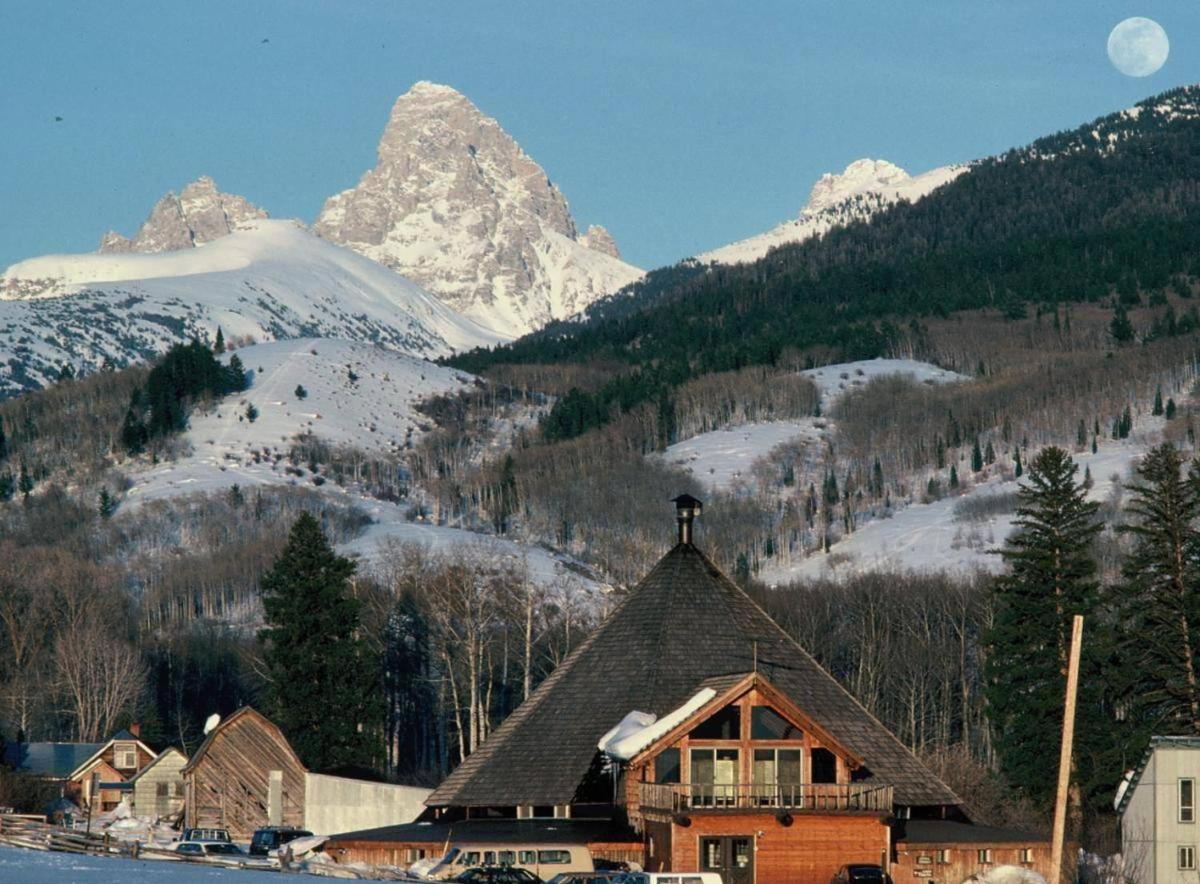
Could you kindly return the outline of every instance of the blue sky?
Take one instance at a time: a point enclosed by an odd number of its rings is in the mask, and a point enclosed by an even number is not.
[[[456,2],[452,0],[233,0],[123,2],[4,0],[0,19],[0,266],[45,252],[92,250],[108,227],[131,234],[158,197],[205,173],[279,216],[313,220],[325,197],[354,183],[374,161],[374,149],[394,99],[418,79],[452,84],[500,122],[565,192],[581,227],[600,222],[612,231],[629,260],[650,268],[763,230],[798,211],[816,177],[864,156],[889,159],[913,172],[998,151],[1134,103],[1142,97],[1200,79],[1200,2],[1107,0],[952,0],[739,0],[656,0]],[[1157,19],[1172,39],[1170,59],[1159,73],[1137,80],[1117,73],[1105,56],[1106,35],[1117,22],[1135,14]]]

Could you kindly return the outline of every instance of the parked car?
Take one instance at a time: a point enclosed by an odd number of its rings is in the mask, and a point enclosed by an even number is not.
[[[272,851],[298,838],[312,836],[313,832],[295,827],[273,826],[267,826],[256,830],[253,834],[249,849],[249,854],[257,856],[267,856]]]
[[[205,857],[209,856],[222,857],[244,858],[248,855],[236,845],[230,842],[212,841],[181,841],[176,844],[175,852],[190,856]]]
[[[613,878],[613,884],[723,884],[720,874],[715,872],[628,872]]]
[[[863,864],[849,864],[841,867],[837,873],[831,880],[831,884],[891,884],[891,879],[879,865]]]
[[[560,873],[551,878],[548,884],[612,884],[617,877],[628,870],[604,871],[598,869],[594,872],[580,873]],[[601,861],[595,861],[598,866]]]
[[[525,843],[502,845],[465,842],[455,844],[425,872],[425,877],[438,880],[455,878],[467,870],[479,867],[506,867],[521,868],[530,872],[539,880],[548,880],[558,873],[590,873],[594,868],[590,851],[585,844],[565,844]]]
[[[185,829],[181,842],[216,842],[233,843],[227,828],[194,827]]]
[[[459,884],[541,884],[541,879],[524,868],[505,866],[482,866],[468,869],[451,879]]]

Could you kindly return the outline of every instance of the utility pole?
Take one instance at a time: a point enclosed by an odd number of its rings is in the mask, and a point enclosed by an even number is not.
[[[1072,762],[1074,728],[1083,622],[1082,615],[1074,615],[1068,667],[1059,772],[1053,825],[1051,862],[1049,884],[1061,884],[1068,793]]]

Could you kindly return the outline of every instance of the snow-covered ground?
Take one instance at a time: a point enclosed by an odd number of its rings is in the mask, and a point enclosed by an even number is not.
[[[126,496],[129,504],[187,493],[227,490],[233,483],[245,488],[263,484],[314,483],[306,465],[300,464],[303,476],[297,477],[286,457],[297,436],[309,433],[333,446],[350,446],[371,454],[397,453],[419,434],[419,426],[429,422],[417,413],[414,406],[425,398],[465,388],[474,381],[470,375],[371,344],[327,339],[300,339],[263,343],[235,351],[250,376],[250,389],[226,398],[210,413],[194,413],[184,439],[192,452],[176,461],[159,463],[132,474],[134,484]],[[252,423],[245,414],[250,403],[258,410]],[[299,385],[307,392],[303,399],[295,394]]]
[[[670,446],[662,456],[670,463],[686,468],[712,490],[731,491],[740,483],[749,481],[756,462],[768,456],[777,446],[790,442],[805,444],[819,443],[834,424],[828,417],[814,418],[807,417],[792,420],[759,422],[736,426],[699,435]],[[875,378],[889,376],[907,376],[919,383],[946,383],[967,379],[963,376],[928,363],[906,359],[873,359],[825,366],[801,372],[815,382],[821,394],[822,411],[827,413],[839,397]]]
[[[190,451],[176,460],[145,465],[130,472],[131,485],[120,506],[125,512],[151,501],[197,494],[225,493],[235,484],[245,491],[257,486],[298,485],[316,489],[363,509],[374,521],[364,534],[339,549],[357,558],[365,571],[383,563],[388,548],[398,544],[416,544],[437,552],[469,552],[492,562],[525,563],[534,581],[594,592],[604,587],[574,562],[538,546],[408,519],[405,505],[369,498],[311,473],[307,463],[292,464],[287,456],[297,436],[307,433],[334,446],[346,445],[371,454],[399,454],[429,421],[416,412],[415,405],[427,397],[468,387],[474,379],[469,375],[371,344],[327,339],[300,339],[264,343],[236,350],[253,382],[247,391],[224,398],[211,412],[194,414],[183,438]],[[250,403],[259,411],[253,423],[245,415]],[[295,394],[298,384],[306,389],[303,400]]]
[[[832,546],[830,553],[818,553],[784,566],[769,560],[758,576],[768,584],[784,584],[795,580],[834,577],[875,570],[968,572],[979,569],[996,572],[1003,566],[1001,557],[988,551],[1000,548],[1013,527],[1014,514],[999,514],[977,522],[957,516],[955,510],[960,501],[1015,492],[1023,480],[995,480],[971,487],[966,493],[927,504],[915,503],[896,511],[891,517],[868,522]],[[1094,483],[1088,498],[1099,501],[1109,497],[1115,481],[1125,480],[1139,458],[1158,440],[1162,426],[1161,418],[1143,418],[1138,431],[1126,440],[1102,442],[1096,455],[1088,451],[1074,455],[1080,480],[1089,467]]]
[[[227,881],[248,884],[279,882],[279,873],[217,868],[191,863],[134,860],[121,858],[80,856],[67,853],[38,851],[0,846],[0,880],[6,884],[160,884],[206,884]]]

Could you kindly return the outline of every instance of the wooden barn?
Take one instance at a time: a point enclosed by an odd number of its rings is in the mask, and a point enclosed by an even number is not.
[[[248,839],[256,829],[269,824],[302,827],[304,822],[305,768],[278,727],[251,707],[244,707],[219,723],[208,735],[197,751],[182,769],[185,787],[185,822],[188,827],[226,827],[235,839]]]
[[[341,777],[307,771],[278,726],[250,707],[244,707],[219,723],[208,735],[191,760],[181,770],[184,786],[186,827],[226,827],[235,839],[248,839],[257,828],[269,825],[296,826],[321,834],[380,825],[406,823],[418,817],[430,789]]]
[[[844,863],[879,864],[898,877],[962,881],[928,873],[921,858],[897,853],[896,833],[906,825],[957,823],[940,834],[973,831],[959,798],[692,543],[692,522],[700,503],[686,496],[676,500],[680,539],[626,599],[432,795],[427,803],[435,823],[453,826],[452,837],[440,831],[421,848],[417,826],[338,835],[326,848],[343,861],[376,858],[392,844],[409,852],[444,852],[449,843],[475,843],[497,819],[540,821],[543,832],[557,831],[565,820],[608,820],[607,848],[629,857],[632,846],[645,869],[666,872],[717,871],[726,884],[826,884]],[[955,874],[988,869],[979,841],[954,841]],[[1030,868],[1046,872],[1045,842],[1022,836],[1003,849],[1032,850]]]

